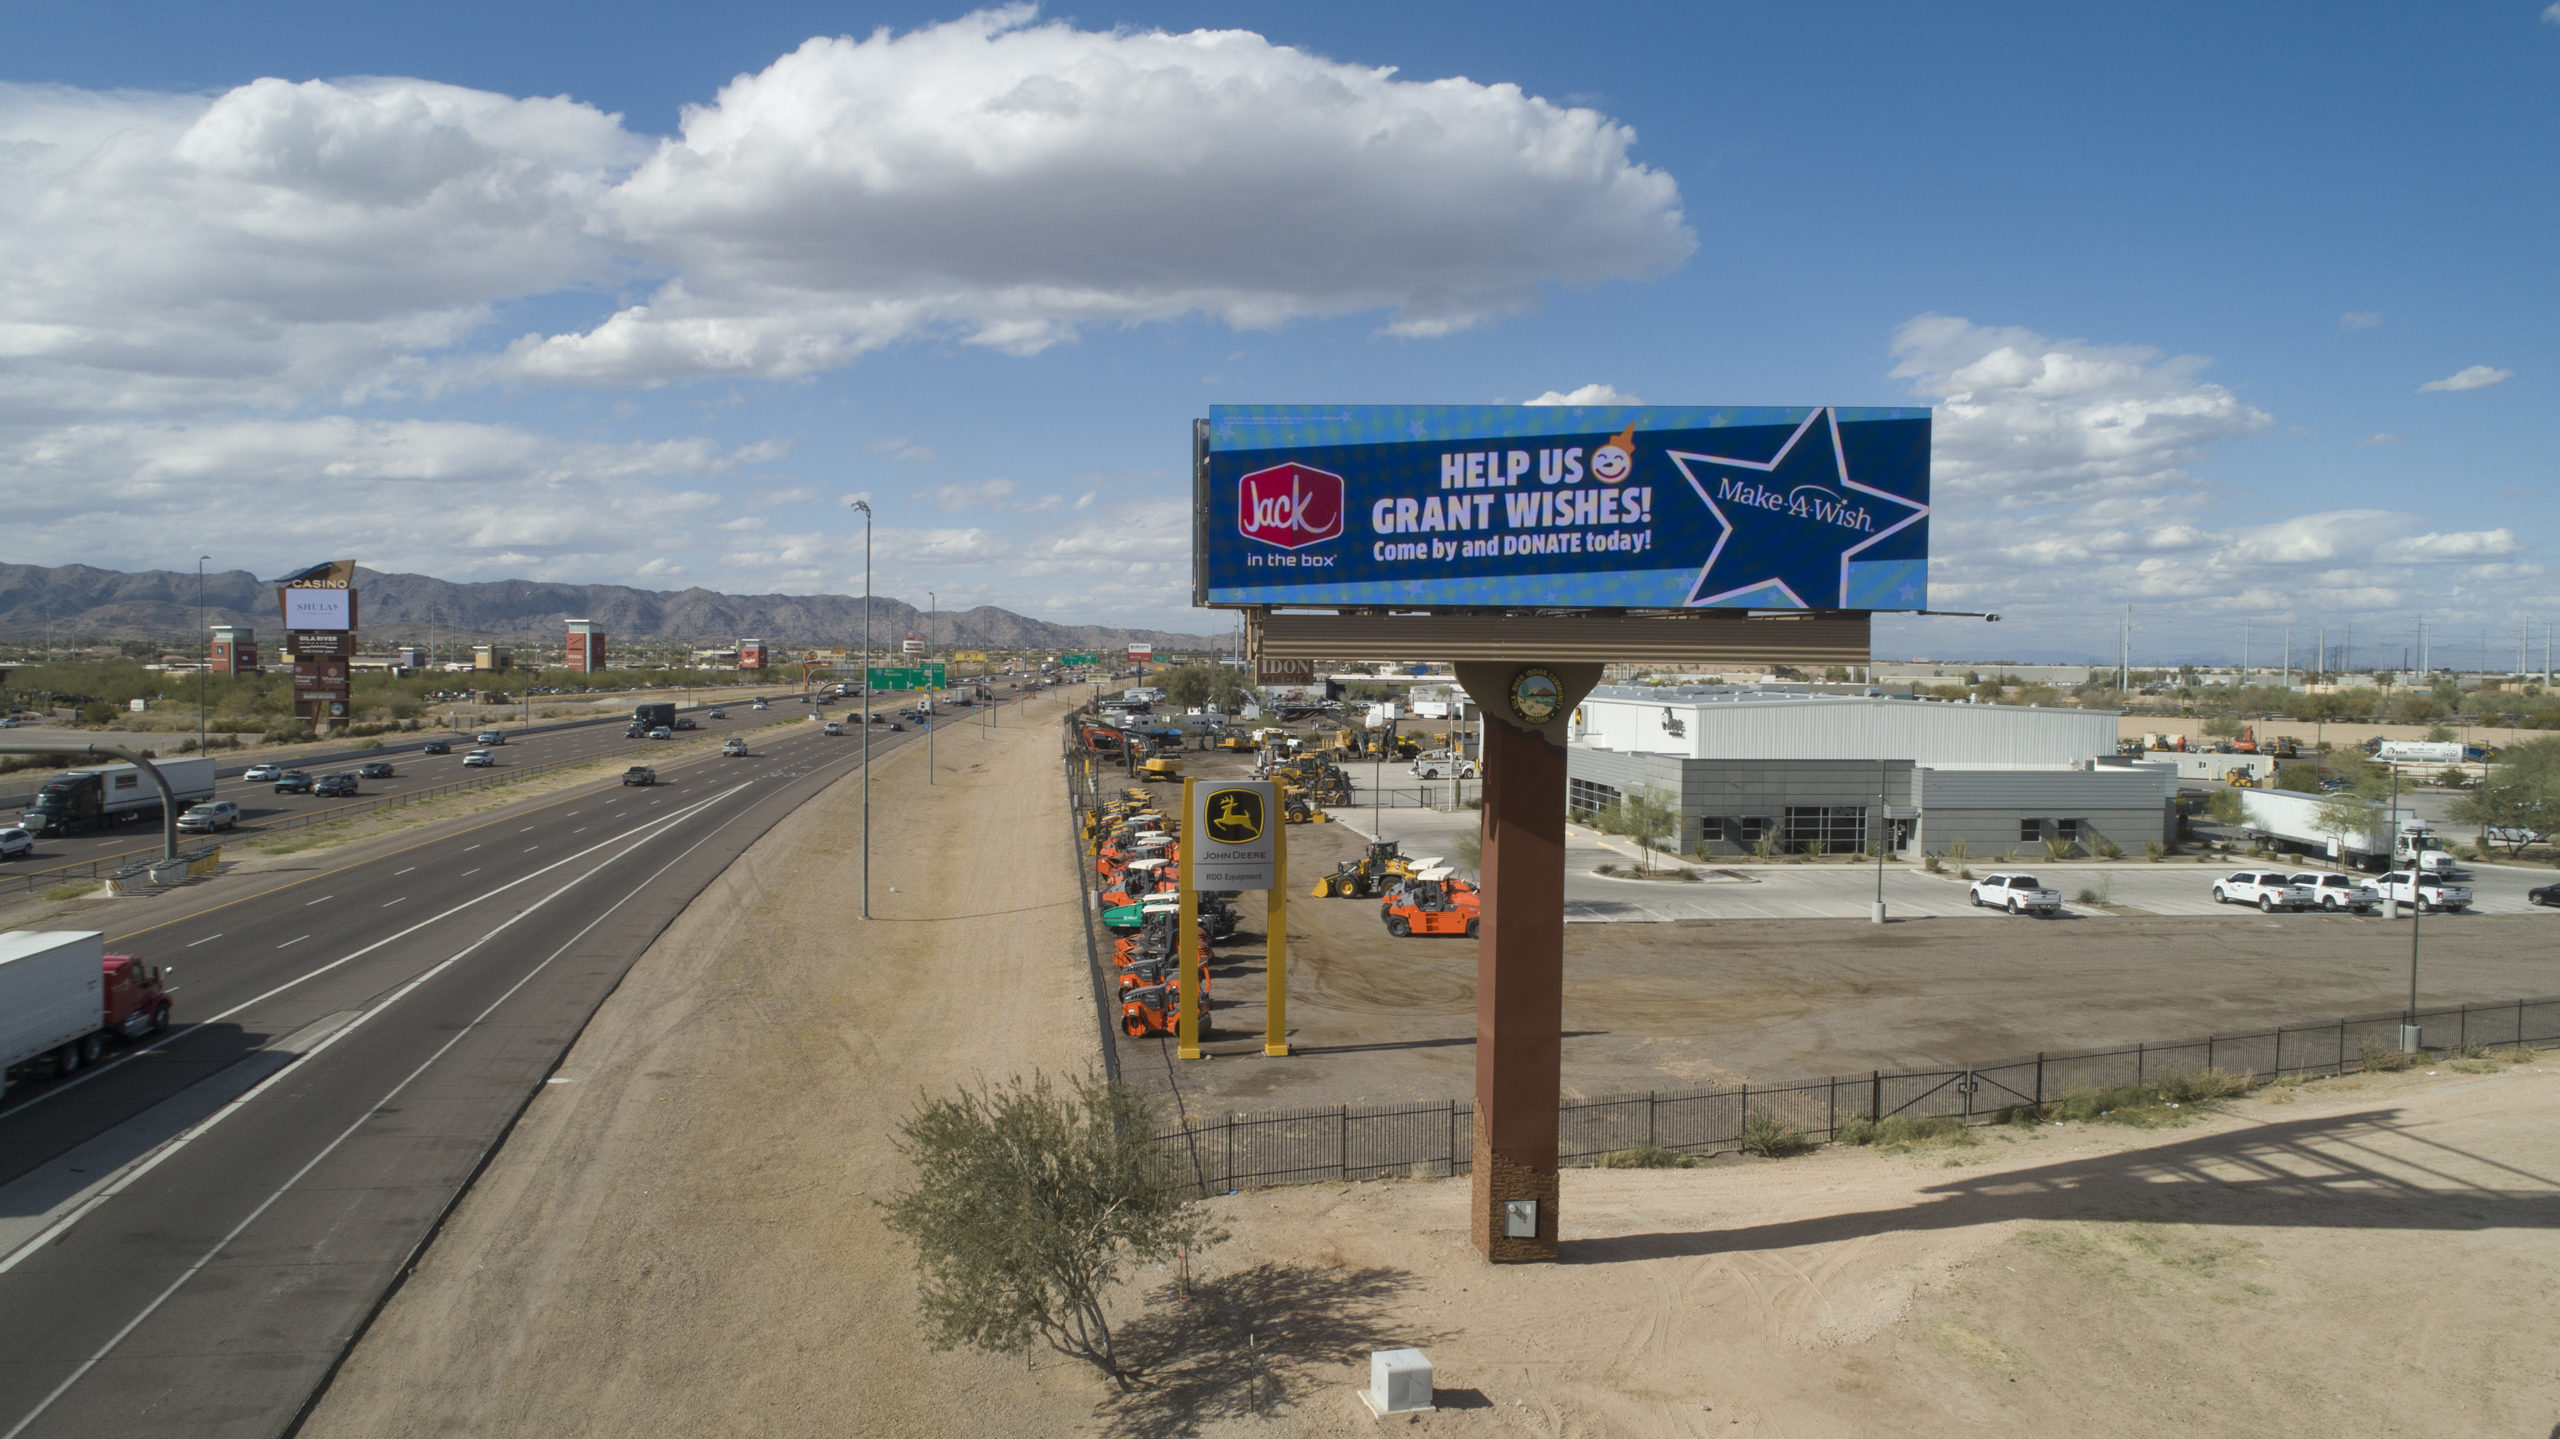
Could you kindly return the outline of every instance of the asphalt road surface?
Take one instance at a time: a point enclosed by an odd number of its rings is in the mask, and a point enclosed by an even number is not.
[[[103,1434],[271,1435],[284,1432],[594,1010],[650,941],[719,871],[791,809],[860,767],[861,741],[804,724],[760,740],[754,758],[706,757],[666,768],[657,787],[587,786],[369,844],[296,873],[270,873],[183,916],[109,933],[109,948],[173,967],[178,1026],[79,1075],[22,1084],[0,1102],[0,1398],[0,1437]],[[874,732],[875,755],[923,738]]]
[[[385,736],[382,750],[283,763],[313,775],[354,770],[368,760],[388,760],[397,771],[393,778],[360,780],[359,800],[476,778],[502,779],[510,770],[571,760],[628,754],[628,763],[650,763],[663,742],[626,738],[627,714],[605,720],[569,723],[559,728],[498,726],[509,738],[493,749],[497,764],[489,768],[465,768],[462,757],[477,746],[472,730]],[[160,827],[155,818],[71,836],[38,835],[34,855],[12,863],[6,874],[12,879],[62,866],[80,866],[79,877],[87,877],[87,862],[122,856],[139,859],[159,854]],[[271,781],[247,782],[239,774],[262,760],[223,755],[214,797],[240,805],[243,829],[254,829],[261,821],[348,805],[350,801],[306,794],[278,795]],[[751,700],[679,707],[679,714],[692,719],[700,733],[721,735],[758,729],[778,717],[801,719],[814,711],[791,696],[773,699],[769,711],[754,711]],[[882,692],[874,698],[874,711],[885,714],[910,704],[914,696]],[[861,712],[859,708],[840,700],[818,711],[834,719]],[[451,745],[450,755],[422,755],[419,748],[434,739]],[[182,845],[223,838],[182,834]],[[724,720],[706,718],[715,707],[725,712]]]

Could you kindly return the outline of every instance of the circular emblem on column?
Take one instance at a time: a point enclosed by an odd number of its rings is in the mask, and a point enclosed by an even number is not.
[[[1517,672],[1508,686],[1508,704],[1514,715],[1527,724],[1542,725],[1553,719],[1561,707],[1562,685],[1557,676],[1547,669],[1531,667]]]

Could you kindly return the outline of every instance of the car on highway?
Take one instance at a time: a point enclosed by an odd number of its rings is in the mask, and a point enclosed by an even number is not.
[[[2253,905],[2263,912],[2298,911],[2310,908],[2318,902],[2313,886],[2295,883],[2286,873],[2272,871],[2242,871],[2226,875],[2212,884],[2211,896],[2215,903]]]
[[[307,771],[289,770],[281,773],[274,782],[274,792],[278,794],[307,794],[313,792],[314,778]]]
[[[0,828],[0,861],[31,856],[35,847],[34,835],[29,831],[19,827]]]
[[[767,710],[769,707],[767,700],[760,698],[753,701],[752,708],[757,711]]]
[[[211,801],[191,806],[179,816],[175,827],[182,832],[197,833],[218,830],[230,830],[236,827],[240,816],[237,804],[230,801]]]
[[[366,779],[384,779],[396,777],[396,771],[391,762],[382,760],[364,762],[357,771],[358,777]]]
[[[2530,889],[2527,893],[2528,902],[2538,906],[2560,907],[2560,883]]]
[[[833,736],[840,736],[845,732],[843,724],[839,721],[830,720],[823,723],[823,733]]]
[[[2294,886],[2308,886],[2316,898],[2314,907],[2325,911],[2367,913],[2380,903],[2380,895],[2369,882],[2358,877],[2339,873],[2295,873],[2289,877]]]
[[[494,753],[487,749],[473,749],[464,756],[463,762],[466,767],[493,767],[495,763]]]
[[[314,795],[324,797],[353,797],[360,794],[358,776],[352,772],[341,771],[327,774],[318,778],[313,787]]]
[[[708,720],[722,720],[726,718],[725,710],[715,708],[707,712],[704,718]]]
[[[887,727],[892,732],[905,732],[906,727],[904,724],[892,721]]]
[[[655,769],[645,765],[635,765],[628,768],[621,777],[622,784],[626,786],[646,786],[653,785],[658,781]]]
[[[2058,915],[2063,901],[2059,891],[2044,887],[2034,875],[1996,872],[1985,875],[1973,882],[1968,893],[1974,906],[2000,908],[2014,915],[2031,914]]]
[[[665,726],[657,726],[649,730],[647,737],[652,740],[671,740],[674,732],[672,728]]]
[[[284,771],[282,766],[274,763],[261,763],[250,766],[241,776],[243,782],[256,783],[271,782],[281,777]]]
[[[475,743],[484,747],[503,745],[506,739],[503,731],[492,728],[479,731],[475,737]]]
[[[432,740],[423,745],[420,751],[422,755],[446,755],[451,752],[449,743],[441,740]]]
[[[741,737],[733,737],[724,742],[721,753],[725,757],[744,757],[749,755],[747,740]]]

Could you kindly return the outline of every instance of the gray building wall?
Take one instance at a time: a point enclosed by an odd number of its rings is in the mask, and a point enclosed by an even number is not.
[[[1896,850],[1908,850],[1915,838],[1922,853],[1941,854],[1960,840],[1974,856],[1993,856],[2018,848],[2041,856],[2041,844],[2069,832],[2087,849],[2103,841],[2137,853],[2145,842],[2174,838],[2174,776],[2158,769],[2032,770],[1950,770],[1921,768],[1905,760],[1759,760],[1701,759],[1569,747],[1568,801],[1577,811],[1647,785],[1673,796],[1680,818],[1679,849],[1733,855],[1748,853],[1756,826],[1729,822],[1760,820],[1785,843],[1802,835],[1814,809],[1867,811],[1848,832],[1829,831],[1832,852],[1864,847],[1875,833],[1880,772],[1887,803],[1906,817],[1897,821]],[[1712,820],[1728,821],[1717,838],[1703,838]]]

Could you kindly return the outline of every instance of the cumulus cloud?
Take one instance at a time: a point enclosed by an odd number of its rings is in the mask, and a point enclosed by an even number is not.
[[[1403,80],[1391,69],[1340,64],[1242,31],[1082,31],[1013,6],[906,33],[815,39],[696,108],[605,201],[607,226],[676,278],[587,332],[526,337],[509,354],[515,373],[577,382],[645,384],[709,374],[791,375],[838,363],[910,335],[936,332],[1012,353],[1036,353],[1094,324],[1130,324],[1202,313],[1243,329],[1361,311],[1386,311],[1392,333],[1433,336],[1529,307],[1542,287],[1662,274],[1694,248],[1671,177],[1630,160],[1635,132],[1588,109],[1557,106],[1506,84]]]
[[[2383,318],[2380,312],[2347,312],[2340,315],[2339,328],[2346,331],[2366,330],[2378,327],[2381,323]]]
[[[1942,316],[1922,316],[1894,336],[1894,372],[1934,407],[1932,605],[2000,611],[2005,640],[2103,647],[2096,615],[2128,602],[2179,615],[2182,637],[2209,630],[2208,646],[2244,615],[2263,623],[2334,621],[2364,611],[2506,602],[2515,585],[2541,575],[2512,529],[2435,530],[2420,516],[2379,509],[2339,509],[2263,523],[2234,522],[2248,502],[2198,473],[2216,452],[2269,430],[2273,418],[2204,376],[2207,362],[2143,347],[2064,340]]]
[[[13,476],[9,531],[14,560],[68,557],[111,567],[152,568],[179,552],[268,558],[252,568],[320,551],[355,553],[369,565],[463,578],[580,578],[631,571],[698,545],[697,532],[718,518],[725,502],[700,484],[736,472],[738,456],[701,439],[625,445],[568,441],[513,427],[445,421],[383,421],[330,417],[295,421],[239,421],[202,425],[82,425],[28,434],[0,444],[0,472]]]
[[[2423,383],[2416,388],[2419,393],[2465,391],[2493,387],[2513,377],[2513,370],[2474,364],[2444,378]]]
[[[2356,441],[2356,446],[2362,448],[2382,447],[2404,443],[2406,437],[2388,432],[2378,432]]]
[[[2542,11],[2541,18],[2544,23],[2560,26],[2560,0],[2556,0]]]
[[[1523,403],[1533,406],[1596,406],[1641,405],[1642,401],[1636,397],[1622,393],[1609,384],[1594,382],[1569,391],[1548,391]]]

